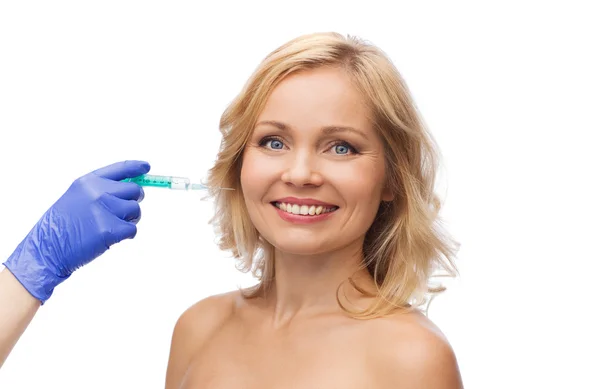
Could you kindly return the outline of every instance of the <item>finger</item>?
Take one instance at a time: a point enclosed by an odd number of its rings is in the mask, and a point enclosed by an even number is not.
[[[124,200],[107,193],[100,196],[99,201],[107,208],[109,212],[116,216],[120,219],[125,221],[129,221],[135,224],[140,220],[141,216],[141,209],[138,202],[134,200]]]
[[[116,217],[111,225],[110,231],[105,237],[105,242],[109,247],[125,239],[133,239],[137,234],[137,227],[135,224],[117,218]]]
[[[104,189],[110,194],[120,199],[127,200],[134,200],[138,202],[142,201],[145,195],[143,188],[139,185],[135,183],[124,182],[116,181],[110,181],[110,180],[105,182],[109,185]]]
[[[137,200],[138,203],[142,202],[145,197],[145,192],[141,186],[140,187],[140,191],[141,193]]]
[[[133,178],[146,173],[150,172],[150,165],[147,161],[130,160],[118,162],[96,170],[92,173],[104,178],[117,181],[120,181],[126,178]]]

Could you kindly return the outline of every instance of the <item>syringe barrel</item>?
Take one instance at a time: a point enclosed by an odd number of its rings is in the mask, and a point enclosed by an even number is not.
[[[190,180],[188,178],[171,176],[171,189],[180,190],[187,190],[190,184]]]

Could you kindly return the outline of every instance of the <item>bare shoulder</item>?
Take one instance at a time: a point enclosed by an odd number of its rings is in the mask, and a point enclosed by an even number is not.
[[[185,331],[191,334],[200,335],[203,333],[210,333],[212,329],[218,328],[218,326],[232,314],[237,299],[240,294],[239,290],[216,295],[202,299],[185,310],[180,316],[176,323],[174,331]]]
[[[463,389],[462,381],[455,354],[450,344],[440,329],[430,320],[418,311],[402,313],[397,313],[388,317],[372,320],[370,332],[375,335],[371,337],[369,353],[374,363],[372,370],[380,382],[380,388],[393,388],[404,387],[416,389]]]
[[[178,388],[194,355],[203,345],[233,314],[236,302],[240,295],[239,290],[212,296],[201,300],[186,309],[180,316],[175,324],[171,341],[171,346],[166,377],[166,389]]]

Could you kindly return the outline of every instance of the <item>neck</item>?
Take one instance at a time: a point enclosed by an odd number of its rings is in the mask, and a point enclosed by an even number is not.
[[[298,316],[308,316],[341,311],[337,299],[339,289],[340,300],[352,303],[363,296],[349,284],[348,279],[352,278],[355,283],[365,289],[372,290],[373,280],[366,269],[361,269],[362,261],[362,241],[338,251],[316,255],[298,255],[286,253],[275,250],[275,281],[267,296],[267,303],[271,308],[274,314],[273,319],[276,324],[288,322]]]

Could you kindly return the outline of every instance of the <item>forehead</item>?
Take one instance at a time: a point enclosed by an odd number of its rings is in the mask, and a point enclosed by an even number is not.
[[[370,126],[369,113],[359,93],[351,82],[349,77],[342,69],[326,67],[316,69],[301,71],[288,76],[279,83],[269,97],[263,110],[259,116],[258,120],[280,120],[307,129],[331,125],[344,125],[356,127],[368,131]]]

